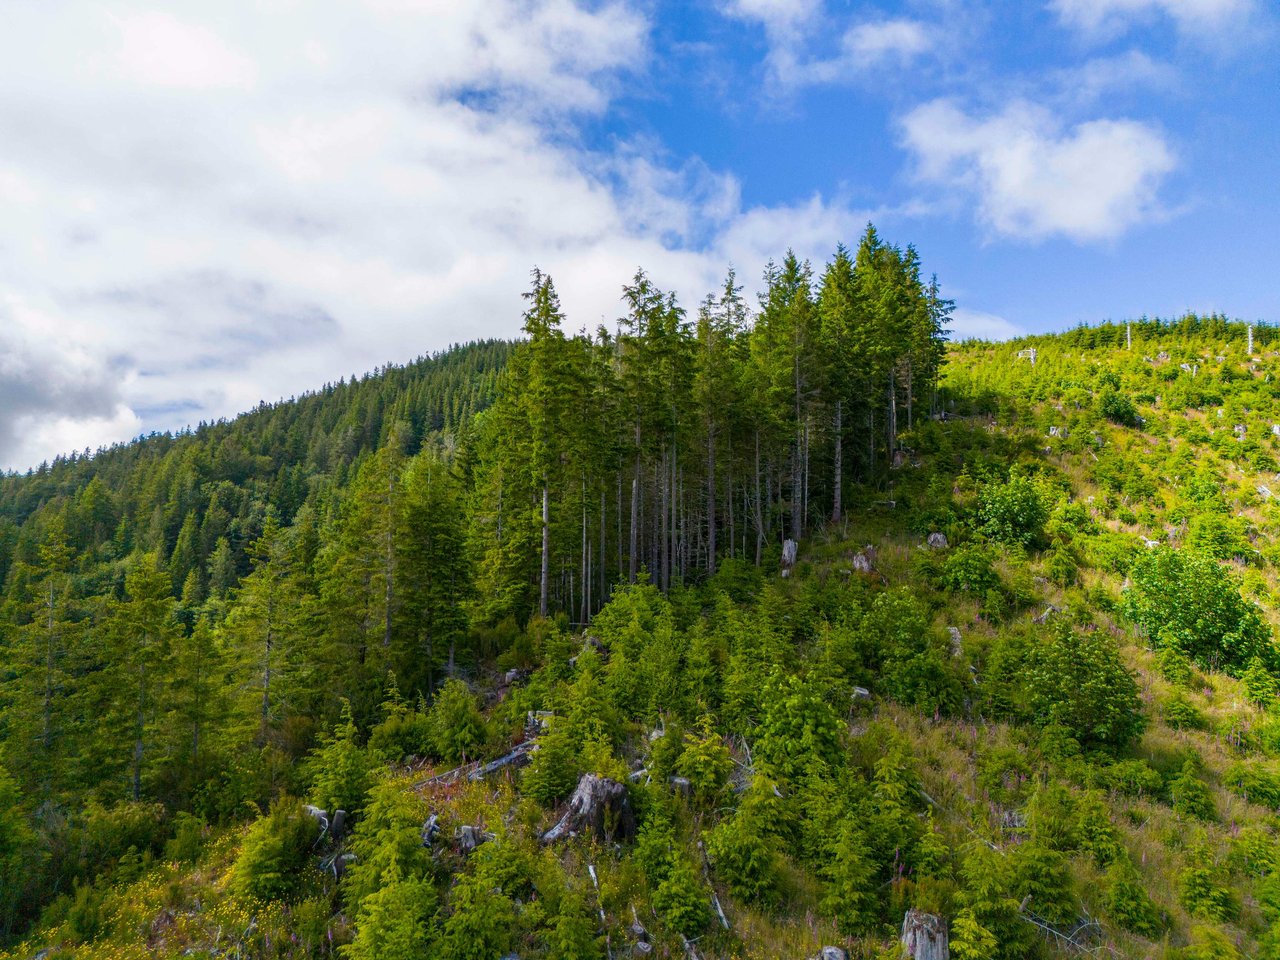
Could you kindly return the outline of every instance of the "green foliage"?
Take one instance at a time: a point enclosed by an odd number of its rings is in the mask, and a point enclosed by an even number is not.
[[[369,754],[357,744],[357,729],[348,704],[344,704],[342,719],[338,726],[308,758],[307,765],[311,775],[311,797],[316,805],[331,813],[338,810],[345,810],[349,816],[355,816],[364,805],[365,795],[372,782],[374,766]]]
[[[1148,894],[1142,878],[1126,854],[1116,857],[1106,873],[1103,901],[1103,906],[1107,916],[1112,922],[1129,931],[1148,938],[1156,938],[1161,931],[1162,919],[1159,911]]]
[[[548,807],[569,795],[580,779],[579,745],[571,735],[568,724],[562,718],[553,718],[549,731],[540,737],[530,763],[521,775],[522,792]]]
[[[1055,724],[1066,727],[1083,746],[1121,747],[1141,734],[1145,725],[1136,683],[1120,659],[1115,643],[1101,631],[1073,632],[1062,621],[1056,621],[1046,637],[1031,647],[1027,659],[1025,679],[1029,709],[1033,718],[1042,725]]]
[[[976,544],[969,544],[955,549],[945,560],[941,576],[941,585],[950,591],[968,593],[981,598],[999,587],[999,577],[995,570],[991,554],[987,548]]]
[[[1139,425],[1139,418],[1136,407],[1128,396],[1113,388],[1106,388],[1098,396],[1098,410],[1101,415],[1112,422],[1122,426],[1135,427]]]
[[[1233,922],[1238,915],[1240,908],[1238,896],[1231,888],[1229,876],[1223,866],[1215,862],[1207,848],[1198,845],[1190,854],[1187,865],[1178,876],[1178,895],[1181,903],[1192,915],[1217,922]]]
[[[978,529],[985,536],[997,542],[1027,546],[1034,546],[1042,541],[1049,513],[1043,492],[1037,484],[1028,477],[1015,474],[1006,482],[994,482],[985,484],[980,488],[977,511]]]
[[[710,920],[710,910],[707,893],[694,868],[684,857],[674,856],[665,874],[651,893],[654,909],[667,927],[687,937],[693,937],[699,934]]]
[[[1169,782],[1169,793],[1174,810],[1185,816],[1207,821],[1216,819],[1217,814],[1212,794],[1208,786],[1198,775],[1197,765],[1194,760],[1187,760],[1178,776]]]
[[[270,812],[252,825],[245,837],[232,870],[232,887],[241,895],[261,900],[286,899],[299,890],[309,859],[312,844],[319,832],[318,823],[307,814],[301,801],[283,797],[273,805]]]
[[[450,763],[458,763],[477,756],[487,737],[485,721],[477,699],[464,681],[451,677],[437,693],[427,717],[430,741],[436,755]]]
[[[1270,633],[1255,607],[1241,598],[1237,580],[1213,558],[1186,551],[1159,547],[1144,554],[1134,565],[1130,575],[1132,586],[1125,596],[1125,613],[1162,647],[1172,647],[1208,669],[1242,670],[1255,656],[1270,664],[1276,658]]]
[[[342,948],[342,955],[349,960],[427,960],[434,935],[434,924],[437,902],[435,890],[428,881],[413,878],[402,879],[392,873],[385,886],[362,900],[356,922],[356,935],[353,941]]]
[[[676,763],[676,769],[679,775],[688,779],[694,798],[704,806],[712,805],[724,794],[733,765],[732,755],[722,739],[714,730],[711,718],[704,715],[699,722],[697,735],[687,738],[684,749]]]
[[[734,896],[747,903],[771,903],[777,895],[779,879],[778,856],[758,819],[740,810],[736,816],[725,820],[706,835],[706,848],[717,877],[726,883]]]

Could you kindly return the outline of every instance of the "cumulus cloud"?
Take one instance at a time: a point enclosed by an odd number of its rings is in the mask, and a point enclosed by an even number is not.
[[[713,286],[730,258],[751,273],[779,241],[811,237],[818,256],[858,229],[866,215],[820,198],[791,207],[743,210],[735,178],[639,142],[588,150],[577,131],[607,109],[620,85],[649,68],[649,23],[628,0],[492,0],[483,4],[445,4],[435,0],[366,0],[360,3],[182,4],[162,13],[141,1],[10,4],[0,42],[0,289],[10,294],[0,324],[0,468],[22,469],[56,453],[222,416],[458,341],[514,334],[532,264],[553,273],[573,325],[591,326],[620,314],[619,288],[639,264],[691,303]],[[795,232],[764,236],[778,222]],[[773,4],[782,19],[792,4]]]
[[[768,43],[766,62],[769,81],[776,91],[787,93],[804,87],[846,82],[865,76],[871,68],[888,63],[905,63],[933,49],[934,33],[922,22],[905,18],[867,20],[853,24],[840,33],[837,51],[832,56],[813,52],[816,42],[830,32],[830,18],[820,0],[800,0],[790,3],[777,0],[730,0],[721,7],[725,15],[762,26]]]
[[[1254,6],[1253,0],[1050,0],[1050,5],[1064,24],[1086,32],[1118,33],[1134,23],[1146,21],[1158,16],[1168,17],[1183,31],[1195,33],[1218,30],[1251,12]]]
[[[1176,165],[1175,155],[1158,128],[1132,120],[1091,120],[1068,128],[1048,110],[1020,101],[991,116],[973,116],[946,99],[929,102],[910,112],[902,121],[902,143],[915,157],[920,180],[973,199],[980,220],[997,234],[1032,240],[1061,235],[1078,242],[1109,240],[1140,224],[1162,217],[1164,212],[1159,199],[1159,187]]]
[[[997,341],[1011,339],[1024,335],[1026,331],[1001,316],[986,312],[964,308],[958,308],[953,312],[949,324],[951,341],[959,341],[970,339],[993,340]]]

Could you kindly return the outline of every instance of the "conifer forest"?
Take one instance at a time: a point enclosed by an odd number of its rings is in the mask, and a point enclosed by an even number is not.
[[[786,254],[748,282],[732,272],[698,304],[680,302],[642,270],[619,280],[618,320],[590,330],[562,312],[552,276],[534,269],[523,302],[511,303],[511,341],[471,342],[180,433],[159,434],[0,477],[0,958],[341,958],[345,960],[613,960],[626,957],[963,960],[1280,958],[1280,396],[1277,328],[1207,315],[1108,322],[998,343],[948,339],[952,303],[916,250],[867,230],[819,265]]]

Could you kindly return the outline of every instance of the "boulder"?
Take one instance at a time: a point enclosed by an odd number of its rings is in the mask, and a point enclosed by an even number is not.
[[[910,960],[949,960],[949,938],[945,920],[939,916],[922,912],[913,908],[907,911],[904,918],[901,937],[904,957]]]
[[[836,946],[824,946],[819,956],[819,960],[848,960],[848,954],[844,949]]]
[[[861,700],[869,700],[871,696],[870,691],[866,688],[859,686],[855,686],[852,691],[852,699],[856,701]]]
[[[635,819],[625,785],[611,779],[592,774],[583,774],[569,801],[568,808],[558,823],[541,836],[541,842],[548,843],[589,831],[601,840],[627,839],[635,832]]]
[[[963,654],[963,641],[961,631],[956,626],[949,626],[948,630],[950,642],[950,654],[952,658],[957,659],[961,658]]]
[[[948,548],[949,544],[947,537],[941,532],[934,532],[929,534],[926,540],[926,545],[931,549],[944,549]]]

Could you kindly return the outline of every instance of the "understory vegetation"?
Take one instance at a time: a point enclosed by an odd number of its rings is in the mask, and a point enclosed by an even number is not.
[[[566,335],[551,279],[535,271],[521,343],[471,345],[177,436],[159,436],[0,479],[0,937],[9,957],[340,957],[359,960],[640,956],[809,957],[834,944],[856,957],[902,957],[899,935],[909,910],[939,919],[959,960],[1095,955],[1160,958],[1280,958],[1280,660],[1275,641],[1280,580],[1276,331],[1208,316],[1109,324],[1000,344],[944,342],[949,306],[913,251],[886,244],[870,227],[853,253],[840,248],[818,276],[792,255],[767,269],[759,307],[748,308],[734,275],[690,317],[641,272],[626,286],[618,329]]]

